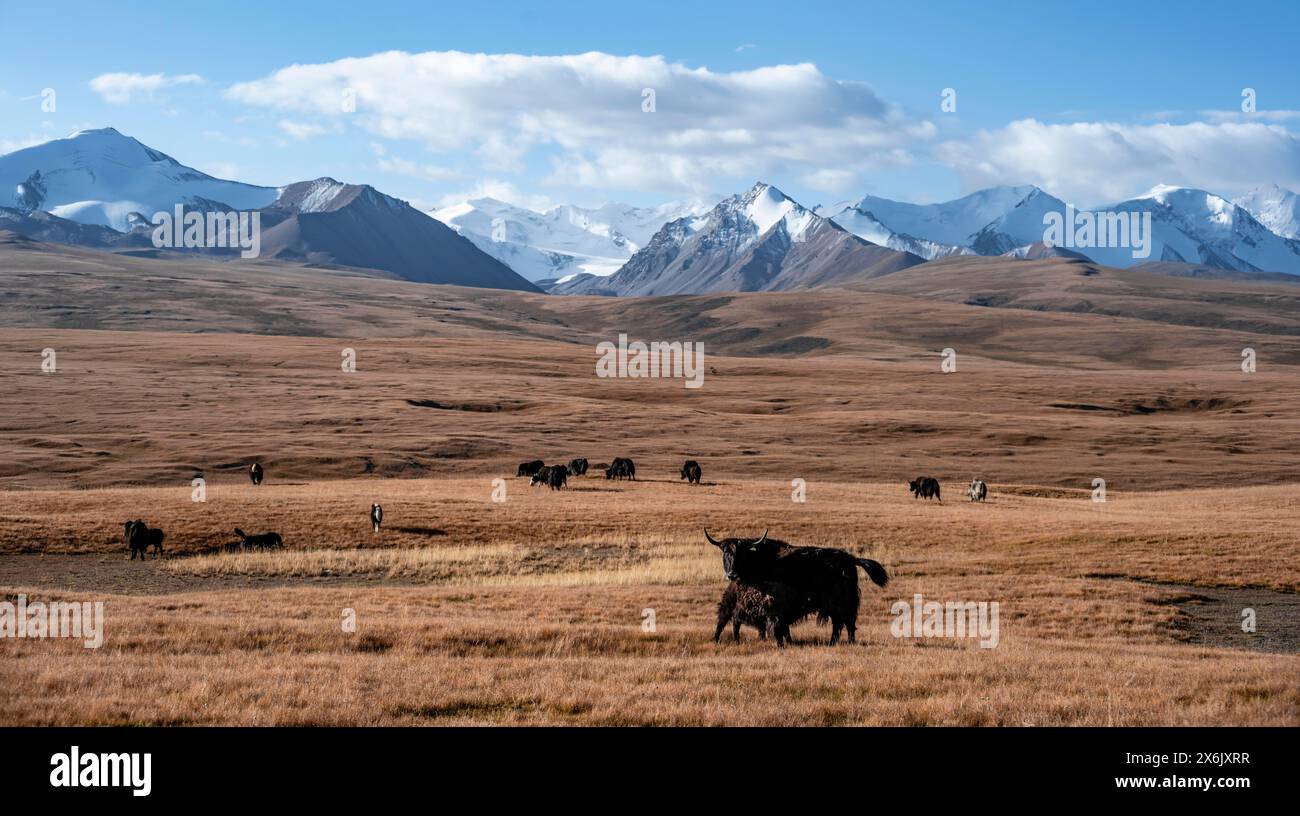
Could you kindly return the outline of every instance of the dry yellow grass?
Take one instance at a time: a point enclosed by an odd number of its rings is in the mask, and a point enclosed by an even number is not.
[[[24,296],[0,301],[0,594],[107,602],[105,645],[96,651],[66,640],[0,640],[0,724],[82,724],[1295,725],[1300,723],[1300,457],[1300,329],[1296,287],[1183,280],[1050,262],[957,259],[831,292],[637,299],[567,299],[427,286],[283,266],[145,261],[90,252],[0,248],[7,288]],[[715,606],[726,580],[703,527],[725,535],[771,533],[793,543],[843,547],[884,562],[893,579],[884,591],[865,584],[856,645],[825,646],[828,629],[801,623],[791,650],[756,641],[712,643]],[[609,381],[593,377],[594,344],[626,332],[639,338],[704,341],[709,373],[698,392],[673,381]],[[920,593],[928,600],[1000,603],[1000,644],[991,650],[967,640],[893,638],[890,605]],[[512,475],[519,460],[635,457],[642,482],[577,479],[569,491],[534,490]],[[137,517],[167,531],[165,559],[128,562],[120,523]],[[225,554],[236,528],[284,535],[285,552]],[[925,472],[944,481],[943,505],[911,500],[902,480]],[[991,482],[991,501],[972,506],[958,494],[973,475]],[[676,478],[683,458],[702,461],[705,484],[692,488]],[[386,507],[385,530],[372,536],[366,516],[374,500]],[[253,459],[267,465],[267,484],[253,489],[243,473]],[[1258,350],[1260,370],[1247,376],[1238,367],[1244,346]],[[958,373],[939,373],[939,349],[958,349]],[[39,350],[57,349],[59,372],[40,373]],[[1258,635],[1241,634],[1239,612],[1256,610]],[[357,349],[358,371],[339,371],[340,349]],[[1108,481],[1106,504],[1088,500],[1096,477]],[[807,502],[791,501],[791,479],[807,479]],[[194,476],[207,479],[206,502],[190,501]],[[496,477],[508,482],[506,502],[491,501]]]
[[[0,641],[0,679],[11,692],[0,703],[0,723],[459,724],[1300,724],[1300,656],[1189,645],[1186,616],[1177,603],[1194,592],[1135,579],[1295,590],[1300,586],[1299,487],[1111,494],[1102,507],[1077,494],[1042,497],[996,486],[989,504],[915,502],[901,486],[813,482],[805,504],[795,504],[781,481],[738,481],[695,488],[667,481],[615,484],[580,478],[570,491],[531,490],[512,478],[506,503],[493,504],[488,478],[448,480],[356,480],[295,485],[215,485],[201,507],[173,488],[8,493],[0,528],[10,529],[59,505],[70,508],[45,541],[0,559],[0,585],[33,598],[107,598],[106,643],[96,652],[65,641]],[[827,629],[806,622],[794,630],[802,645],[780,652],[747,629],[742,644],[712,644],[713,608],[724,584],[719,558],[698,531],[706,524],[723,532],[756,532],[760,523],[788,540],[846,547],[884,561],[894,579],[885,591],[865,584],[858,645],[827,648]],[[1000,602],[1000,645],[982,650],[972,641],[895,639],[889,632],[890,605],[918,593],[929,599]],[[152,522],[173,531],[168,558],[132,563],[95,519],[129,506],[153,508]],[[246,516],[264,520],[291,542],[285,552],[219,554],[203,552]],[[375,495],[389,508],[390,528],[375,539],[365,525],[365,509]],[[356,612],[357,631],[343,631],[343,615]],[[645,610],[654,610],[655,632],[643,631]],[[1260,627],[1283,625],[1262,613]]]

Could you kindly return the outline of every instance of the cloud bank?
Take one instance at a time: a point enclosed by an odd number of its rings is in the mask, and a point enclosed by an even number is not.
[[[323,121],[351,121],[375,137],[417,141],[434,153],[468,150],[489,171],[516,172],[537,155],[550,162],[550,182],[581,187],[702,192],[740,181],[779,176],[798,178],[810,186],[835,191],[854,188],[871,169],[911,163],[916,149],[934,139],[936,128],[884,100],[865,84],[831,79],[811,64],[779,65],[744,71],[717,72],[666,61],[663,57],[617,56],[597,52],[564,56],[396,51],[320,64],[289,66],[260,79],[234,85],[225,94],[236,102]]]
[[[1300,188],[1300,137],[1278,124],[1224,121],[1209,123],[1133,125],[1096,122],[1049,124],[1027,118],[998,129],[979,131],[970,139],[939,144],[934,153],[959,173],[965,186],[972,189],[1001,183],[1030,183],[1077,204],[1092,206],[1120,201],[1149,189],[1158,183],[1201,188],[1231,196],[1253,187],[1276,183],[1284,187]]]

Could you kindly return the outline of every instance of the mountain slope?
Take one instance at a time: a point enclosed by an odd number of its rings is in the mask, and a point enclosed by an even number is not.
[[[1204,265],[1242,272],[1278,272],[1300,275],[1300,242],[1289,240],[1273,233],[1244,209],[1221,197],[1202,190],[1161,185],[1143,195],[1103,208],[1111,212],[1151,213],[1151,251],[1149,257],[1135,258],[1131,247],[1081,247],[1077,249],[1097,262],[1122,268],[1150,262],[1170,261]]]
[[[1268,187],[1259,187],[1244,195],[1234,199],[1233,203],[1249,212],[1254,218],[1271,231],[1284,238],[1293,239],[1300,239],[1300,197],[1294,192],[1282,188],[1275,184]]]
[[[79,223],[106,226],[122,232],[130,229],[129,216],[134,212],[150,217],[155,211],[171,211],[176,204],[218,203],[226,209],[255,209],[270,204],[277,196],[277,189],[218,179],[180,164],[176,160],[110,128],[79,131],[66,138],[58,139],[0,156],[0,205],[16,204],[27,210],[41,210]]]
[[[406,202],[387,196],[366,185],[345,184],[328,178],[288,185],[276,201],[263,211],[262,255],[266,257],[385,270],[412,281],[528,291],[541,291],[497,260],[479,251],[471,242],[438,221],[410,207]]]
[[[37,240],[108,249],[145,249],[153,253],[150,219],[158,212],[172,213],[177,204],[189,211],[252,211],[261,213],[261,255],[303,262],[333,264],[385,271],[411,281],[534,291],[541,291],[438,221],[366,185],[348,185],[327,178],[276,189],[211,178],[111,128],[84,131],[0,157],[0,190],[11,190],[16,208],[0,206],[0,228]],[[233,255],[230,250],[191,248],[178,251]]]
[[[678,219],[666,225],[614,275],[606,279],[584,276],[551,288],[553,293],[634,296],[739,291],[784,291],[828,286],[862,277],[886,274],[923,262],[919,256],[882,247],[863,240],[798,204],[774,187],[760,182],[747,192],[724,200],[702,217]]]
[[[430,212],[431,216],[445,223],[470,240],[483,251],[502,261],[527,279],[535,281],[560,278],[577,274],[609,275],[614,273],[668,221],[701,211],[701,204],[674,202],[656,207],[635,207],[613,203],[592,210],[565,204],[540,213],[491,198],[479,198]]]

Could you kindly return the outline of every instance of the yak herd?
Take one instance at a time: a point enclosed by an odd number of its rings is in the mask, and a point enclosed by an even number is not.
[[[586,458],[571,459],[567,465],[546,465],[542,459],[532,460],[520,463],[517,469],[517,477],[530,477],[530,486],[545,485],[554,490],[566,488],[569,476],[585,476],[589,470],[603,471],[606,480],[636,480],[636,468],[632,459],[623,457],[615,457],[611,463],[600,463],[591,466]],[[682,478],[686,480],[688,467],[694,475],[690,480],[693,484],[699,484],[700,466],[693,460],[688,460],[682,469]]]
[[[858,557],[842,549],[792,545],[768,537],[766,530],[758,539],[735,538],[715,539],[705,530],[706,542],[720,550],[728,584],[718,605],[714,641],[719,643],[722,633],[730,624],[733,639],[739,641],[742,626],[754,627],[765,641],[770,633],[779,648],[791,643],[790,626],[810,616],[831,624],[830,645],[835,645],[845,631],[849,643],[854,643],[860,598],[857,570],[861,567],[871,582],[883,588],[890,578],[880,562]],[[584,476],[591,470],[603,472],[606,480],[636,479],[635,465],[630,458],[616,457],[612,462],[589,465],[587,458],[575,458],[563,465],[546,465],[542,459],[519,463],[517,477],[528,477],[532,486],[543,484],[554,490],[566,488],[569,476]],[[124,522],[124,538],[132,561],[152,550],[156,558],[162,556],[164,532],[138,519]],[[284,540],[276,531],[250,535],[237,528],[233,530],[239,540],[226,545],[226,551],[283,549]],[[908,481],[908,487],[914,498],[942,500],[939,480],[926,475]],[[680,469],[680,479],[698,485],[703,471],[697,460],[686,460]],[[984,502],[989,492],[986,482],[974,478],[966,492],[971,502]],[[370,519],[373,531],[378,534],[384,512],[379,504],[371,504]],[[259,462],[249,468],[249,478],[254,487],[263,483],[265,472]]]

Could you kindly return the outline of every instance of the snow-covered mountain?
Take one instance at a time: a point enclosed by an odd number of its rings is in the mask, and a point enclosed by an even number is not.
[[[911,252],[931,260],[955,254],[1002,254],[1013,247],[1007,246],[995,250],[990,242],[1002,244],[1014,241],[1017,247],[1042,239],[1042,220],[1032,232],[1026,228],[1036,215],[1055,204],[1065,205],[1033,186],[998,186],[979,191],[955,200],[936,204],[912,204],[868,195],[856,201],[819,208],[817,212],[864,239],[886,246]],[[977,235],[996,222],[1001,222],[997,228],[984,237],[985,249],[976,248]]]
[[[1099,209],[1104,212],[1151,214],[1151,249],[1149,258],[1134,258],[1132,247],[1077,247],[1078,251],[1099,263],[1123,268],[1149,262],[1175,261],[1243,272],[1278,272],[1300,275],[1300,241],[1285,238],[1272,232],[1241,207],[1218,195],[1191,188],[1161,185],[1140,196]]]
[[[1258,187],[1248,193],[1233,200],[1233,203],[1249,212],[1260,223],[1279,236],[1290,239],[1300,239],[1300,196],[1275,184],[1267,187]]]
[[[438,221],[412,207],[408,203],[384,194],[367,185],[346,184],[327,177],[312,181],[295,183],[282,188],[278,199],[262,211],[262,256],[311,263],[324,263],[383,270],[407,280],[500,289],[539,290],[502,263],[476,249],[472,243]]]
[[[826,210],[834,212],[830,219],[840,226],[864,240],[899,251],[909,252],[929,260],[962,254],[976,254],[970,248],[946,244],[916,237],[900,232],[896,232],[884,224],[871,212],[860,208],[858,201]]]
[[[0,156],[0,196],[9,193],[13,201],[0,200],[0,228],[36,240],[118,250],[152,248],[150,221],[156,212],[172,213],[178,204],[188,211],[252,211],[260,214],[260,256],[379,270],[407,280],[532,291],[540,290],[448,227],[404,202],[369,187],[322,179],[273,188],[215,179],[110,128],[77,132],[71,136]],[[233,255],[229,249],[197,248],[188,251]]]
[[[709,206],[702,202],[673,202],[656,207],[635,207],[614,202],[592,210],[565,204],[540,213],[492,198],[478,198],[433,211],[428,214],[456,230],[485,252],[506,264],[531,281],[559,279],[583,273],[599,276],[612,275],[667,222],[706,211]]]
[[[1120,267],[1164,261],[1184,262],[1243,272],[1282,272],[1300,275],[1300,240],[1295,238],[1300,220],[1300,204],[1294,194],[1276,187],[1257,190],[1235,203],[1202,190],[1160,186],[1143,195],[1091,211],[1111,213],[1152,213],[1152,246],[1150,257],[1135,258],[1133,247],[1075,247],[1055,252]],[[959,253],[1035,258],[1054,248],[1041,246],[1046,234],[1045,216],[1049,213],[1067,214],[1067,203],[1032,185],[989,188],[949,202],[925,205],[907,204],[869,195],[858,201],[818,210],[856,235],[895,249],[904,249],[931,260]]]
[[[656,295],[735,291],[776,291],[827,286],[859,278],[889,273],[923,262],[923,258],[867,242],[794,201],[776,188],[760,181],[745,193],[725,199],[706,214],[670,221],[614,275],[604,278],[588,275],[578,276],[549,290],[559,294]]]
[[[83,224],[106,226],[122,232],[131,229],[131,213],[143,214],[146,219],[159,211],[170,211],[178,203],[204,210],[211,208],[249,210],[267,206],[277,198],[278,189],[218,179],[194,169],[111,128],[87,130],[0,156],[0,206],[15,206],[25,211],[39,210]]]

